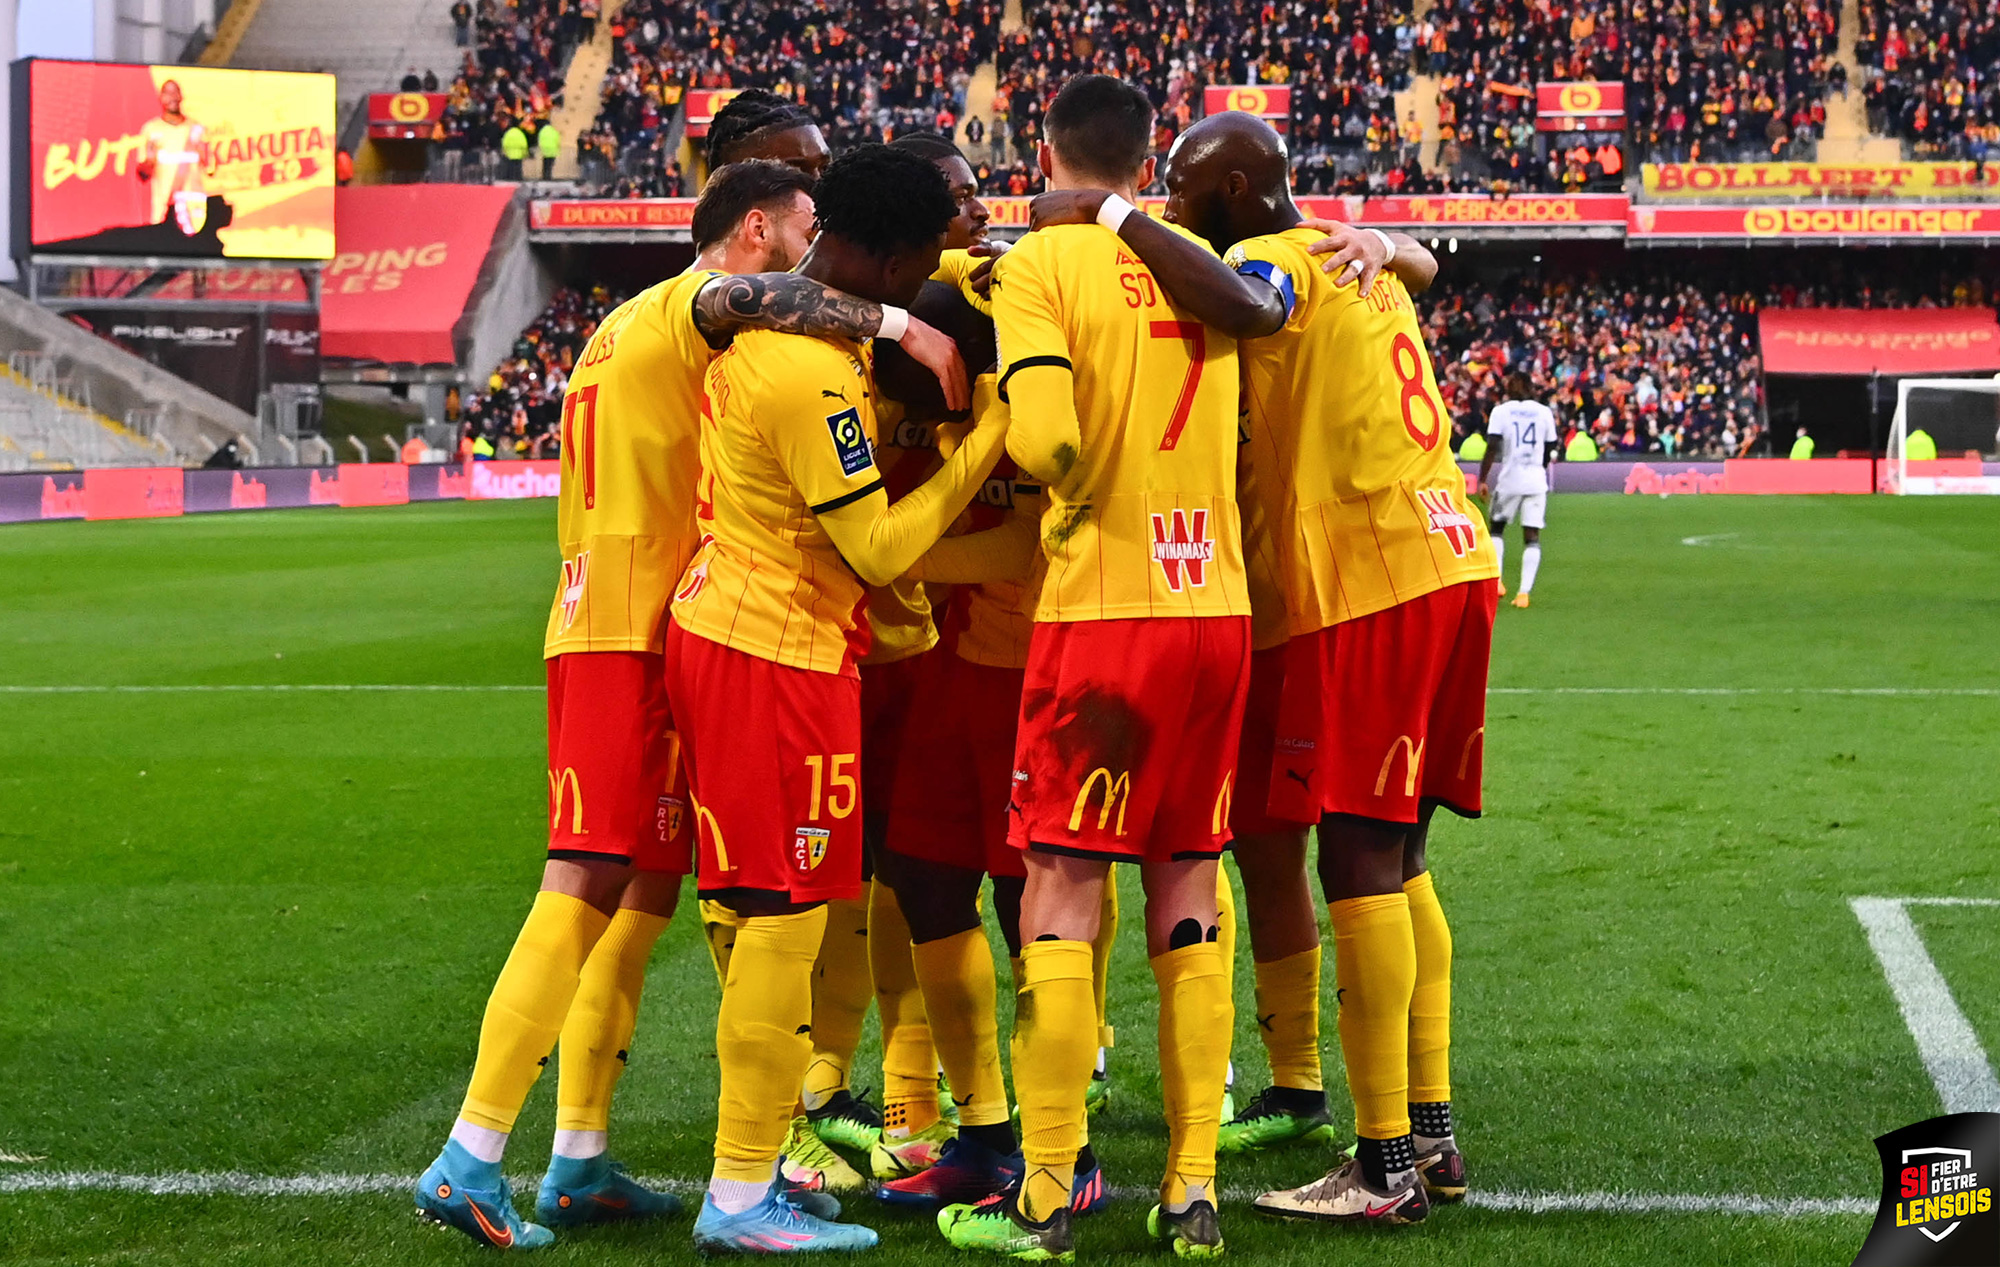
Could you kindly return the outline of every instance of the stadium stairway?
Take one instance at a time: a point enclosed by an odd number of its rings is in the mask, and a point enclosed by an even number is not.
[[[610,31],[611,21],[624,7],[625,0],[608,0],[602,5],[594,39],[575,48],[565,73],[564,103],[550,117],[562,144],[562,151],[553,167],[556,179],[574,179],[578,174],[576,139],[595,127],[602,106],[603,84],[613,61],[613,43]]]
[[[1902,143],[1894,137],[1875,136],[1870,133],[1862,89],[1865,73],[1855,54],[1860,31],[1858,3],[1841,5],[1836,60],[1845,67],[1849,87],[1845,95],[1833,93],[1826,100],[1826,129],[1818,147],[1818,161],[1825,163],[1894,164],[1902,160]]]
[[[1419,151],[1419,164],[1426,172],[1435,171],[1440,147],[1438,97],[1439,77],[1427,75],[1412,75],[1409,88],[1395,94],[1394,101],[1399,128],[1414,112],[1423,130],[1424,139]]]
[[[435,70],[441,82],[449,83],[461,63],[464,51],[456,47],[449,15],[451,0],[264,0],[237,47],[230,65],[241,68],[331,71],[338,76],[339,119],[345,121],[370,92],[394,91],[407,68]]]
[[[54,409],[57,432],[87,459],[125,465],[199,462],[230,439],[247,440],[270,461],[287,461],[279,446],[264,440],[256,417],[101,338],[5,287],[0,290],[0,386],[10,389],[8,406],[27,406],[31,425]],[[10,458],[26,452],[16,439]]]

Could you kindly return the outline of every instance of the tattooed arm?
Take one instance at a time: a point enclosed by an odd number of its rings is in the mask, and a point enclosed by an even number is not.
[[[694,300],[693,311],[696,327],[711,346],[722,347],[736,331],[749,328],[861,340],[877,336],[883,326],[884,306],[836,290],[797,273],[772,273],[719,276],[703,287]],[[966,370],[955,341],[912,315],[898,342],[904,351],[939,377],[948,410],[958,413],[971,405]]]

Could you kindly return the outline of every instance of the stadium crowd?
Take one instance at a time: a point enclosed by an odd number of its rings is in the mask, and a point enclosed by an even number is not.
[[[461,46],[471,43],[461,68],[447,92],[448,100],[438,131],[434,171],[445,180],[492,178],[496,173],[519,179],[522,171],[503,169],[503,137],[516,126],[531,142],[563,101],[564,71],[575,48],[592,37],[599,15],[599,0],[480,0],[475,7],[462,0],[452,10]]]
[[[465,396],[459,421],[463,440],[473,445],[484,439],[496,457],[549,458],[557,457],[561,399],[575,362],[597,325],[625,296],[600,286],[588,290],[566,287],[558,291],[541,314],[521,334],[506,359],[490,375],[484,392]]]
[[[1446,274],[1418,303],[1445,399],[1460,438],[1483,426],[1509,372],[1523,372],[1569,433],[1585,427],[1605,456],[1722,457],[1768,454],[1756,315],[1761,308],[1974,306],[1989,303],[1997,292],[1990,266],[1957,252],[1926,267],[1833,257],[1716,261],[1674,256],[1652,263],[1625,262],[1615,273],[1552,270],[1492,278]]]
[[[1861,0],[1857,56],[1868,74],[1865,92],[1871,129],[1901,137],[1920,158],[1982,160],[2000,152],[2000,28],[2000,13],[1993,5],[1957,0]]]

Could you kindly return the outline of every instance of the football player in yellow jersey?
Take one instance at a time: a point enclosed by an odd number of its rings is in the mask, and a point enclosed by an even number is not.
[[[564,402],[564,481],[558,508],[562,568],[547,625],[550,846],[542,889],[490,998],[467,1099],[442,1154],[418,1184],[419,1211],[499,1248],[533,1248],[551,1235],[516,1216],[498,1165],[515,1120],[549,1050],[562,1038],[556,1149],[537,1204],[542,1222],[562,1225],[669,1214],[679,1203],[627,1180],[606,1157],[609,1104],[631,1037],[647,957],[676,906],[680,879],[690,870],[688,806],[676,793],[676,744],[664,690],[661,655],[666,600],[696,544],[695,485],[699,383],[716,348],[738,329],[756,325],[866,337],[897,315],[784,270],[805,254],[813,216],[807,176],[775,163],[726,167],[712,179],[694,215],[698,267],[648,290],[609,314],[584,348]],[[955,347],[923,323],[911,321],[912,351],[952,375],[961,374]]]
[[[1319,871],[1334,926],[1341,1034],[1359,1136],[1355,1159],[1313,1184],[1260,1198],[1259,1209],[1286,1217],[1406,1224],[1426,1217],[1430,1200],[1462,1197],[1466,1175],[1450,1129],[1448,1067],[1450,936],[1425,863],[1427,823],[1438,804],[1469,816],[1479,813],[1485,683],[1498,576],[1494,555],[1446,442],[1450,432],[1405,284],[1394,274],[1367,286],[1341,255],[1332,276],[1317,265],[1320,231],[1304,223],[1288,192],[1283,140],[1253,115],[1228,113],[1207,118],[1179,140],[1168,174],[1168,216],[1224,249],[1234,280],[1153,228],[1137,249],[1174,251],[1182,268],[1161,263],[1163,278],[1203,277],[1184,297],[1243,337],[1249,448],[1289,632],[1273,745],[1262,833],[1263,867],[1244,866],[1255,938],[1301,944],[1292,973],[1259,967],[1260,1011],[1297,1038],[1274,1045],[1271,1114],[1301,1110],[1318,1077],[1317,1062],[1291,1053],[1316,1027],[1304,1000],[1317,997],[1316,947],[1304,947],[1303,916],[1310,915],[1300,831],[1285,845],[1284,823],[1319,823]]]
[[[1226,1072],[1231,1008],[1218,936],[1217,859],[1228,843],[1227,815],[1249,667],[1249,608],[1235,494],[1237,367],[1234,343],[1175,306],[1143,263],[1119,242],[1108,222],[1027,235],[995,266],[993,294],[1011,420],[1008,450],[1022,471],[1048,488],[1040,541],[1046,564],[1031,637],[1016,747],[1009,841],[1024,851],[1023,970],[1013,1059],[1026,1162],[1023,1180],[987,1203],[946,1207],[938,1222],[953,1245],[1020,1257],[1073,1256],[1069,1209],[1096,1041],[1091,944],[1113,861],[1140,863],[1147,892],[1146,939],[1161,997],[1159,1046],[1168,1131],[1167,1169],[1147,1227],[1182,1254],[1215,1255],[1223,1246],[1216,1214],[1215,1145]],[[1040,163],[1053,188],[1109,188],[1125,211],[1152,177],[1152,108],[1143,91],[1105,75],[1084,75],[1065,84],[1047,109]]]
[[[666,644],[666,690],[681,731],[697,837],[699,894],[729,906],[739,918],[716,1029],[721,1088],[714,1171],[694,1232],[697,1247],[713,1252],[767,1253],[866,1248],[874,1233],[806,1215],[784,1195],[773,1174],[811,1053],[812,970],[824,935],[826,900],[859,896],[861,885],[860,689],[855,663],[866,650],[865,589],[903,574],[962,511],[999,456],[1003,430],[990,410],[936,476],[891,506],[874,459],[877,400],[861,342],[756,332],[743,335],[710,367],[704,391],[697,515],[706,537],[675,591]],[[910,302],[934,270],[955,205],[936,167],[912,155],[869,144],[831,164],[815,192],[820,236],[801,271],[808,278],[887,304]]]

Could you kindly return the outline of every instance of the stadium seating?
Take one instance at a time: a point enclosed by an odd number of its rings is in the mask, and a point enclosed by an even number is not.
[[[1602,452],[1682,457],[1747,456],[1769,450],[1759,424],[1761,380],[1756,314],[1761,307],[1893,307],[1985,304],[1995,292],[1990,269],[1958,253],[1920,267],[1889,259],[1764,258],[1702,259],[1678,254],[1661,259],[1629,261],[1614,275],[1553,270],[1498,280],[1454,276],[1418,301],[1443,394],[1461,436],[1480,425],[1502,396],[1505,375],[1521,371],[1566,422],[1587,421]]]
[[[1974,4],[1961,0],[1926,0],[1921,5],[1893,0],[1860,0],[1857,58],[1869,69],[1865,92],[1872,130],[1897,136],[1909,144],[1920,158],[1980,159],[2000,150],[2000,104],[1996,104],[1996,75],[2000,75],[2000,18],[1991,4]]]
[[[580,5],[544,0],[479,0],[472,25],[474,47],[463,52],[459,73],[450,86],[437,173],[443,180],[490,179],[497,173],[502,133],[517,122],[530,132],[545,124],[564,98],[564,69],[577,45],[590,37],[595,22]]]
[[[471,437],[485,436],[502,457],[553,457],[562,394],[575,361],[598,324],[625,296],[600,286],[588,292],[570,287],[559,290],[541,314],[522,333],[507,357],[491,372],[484,392],[467,395],[459,421],[463,432]]]
[[[413,68],[420,74],[429,70],[447,79],[459,61],[449,11],[453,0],[262,0],[232,59],[233,66],[270,69],[331,71],[336,74],[342,122],[347,120],[356,104],[369,93],[396,90],[402,77]]]

